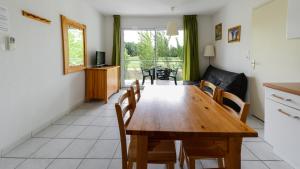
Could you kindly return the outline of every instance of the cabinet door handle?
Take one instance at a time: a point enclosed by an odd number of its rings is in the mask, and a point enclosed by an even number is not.
[[[299,120],[300,120],[300,117],[299,116],[295,116],[292,118]]]
[[[276,98],[282,100],[286,100],[284,98],[275,94],[272,94],[272,96]]]
[[[294,100],[290,99],[285,99],[285,101],[292,102]]]
[[[281,109],[278,109],[279,112],[289,117],[293,118],[297,120],[300,120],[300,117],[298,116],[294,116],[286,112]]]
[[[279,112],[287,116],[292,117],[292,115],[286,112],[281,109],[278,109]]]
[[[286,99],[282,97],[275,94],[272,94],[272,96],[278,99],[285,101],[291,102],[293,100],[291,99]]]

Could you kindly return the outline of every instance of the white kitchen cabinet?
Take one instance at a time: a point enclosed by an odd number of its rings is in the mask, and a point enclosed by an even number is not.
[[[280,157],[289,163],[295,168],[300,169],[300,145],[299,147],[300,139],[300,95],[290,93],[276,89],[273,89],[269,87],[266,87],[265,94],[265,139],[268,143],[272,145],[275,153]]]

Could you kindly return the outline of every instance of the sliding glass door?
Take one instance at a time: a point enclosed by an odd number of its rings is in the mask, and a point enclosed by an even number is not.
[[[174,70],[178,70],[177,79],[182,80],[183,51],[183,31],[179,29],[179,35],[174,37],[170,37],[166,35],[166,30],[151,29],[149,30],[128,30],[124,29],[123,32],[123,53],[122,60],[123,64],[122,69],[122,74],[125,86],[130,85],[133,80],[137,79],[141,80],[143,76],[142,75],[142,69],[150,69],[154,70],[159,67],[163,69],[167,68]]]

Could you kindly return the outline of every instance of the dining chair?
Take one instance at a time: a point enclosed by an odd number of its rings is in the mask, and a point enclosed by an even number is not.
[[[132,82],[131,87],[133,87],[135,98],[137,103],[138,102],[139,102],[141,95],[140,87],[140,83],[139,80],[134,80],[136,81]]]
[[[126,133],[126,129],[134,112],[133,104],[134,98],[134,92],[131,88],[124,93],[119,99],[115,106],[118,121],[120,137],[121,144],[122,160],[122,169],[133,169],[133,163],[136,162],[137,156],[136,158],[137,144],[137,139],[135,136],[131,136],[129,146],[127,147]],[[174,141],[149,140],[148,151],[148,163],[162,164],[166,164],[167,169],[174,169],[174,165],[176,162],[176,152],[175,145]],[[127,150],[128,147],[128,152]]]
[[[217,91],[218,87],[212,83],[208,81],[202,80],[201,79],[200,85],[200,89],[203,91],[215,100],[216,100],[218,96],[217,97],[218,92]]]
[[[183,152],[180,156],[179,160],[180,162],[180,166],[183,167],[184,161],[185,158],[189,169],[195,169],[195,159],[216,158],[218,161],[218,167],[221,168],[225,168],[226,166],[226,160],[224,163],[224,159],[226,155],[226,151],[225,149],[220,147],[226,147],[226,142],[221,139],[218,140],[209,138],[203,138],[202,140],[184,141],[182,143],[181,151]],[[237,96],[231,93],[227,92],[223,90],[219,90],[218,92],[218,96],[217,101],[222,107],[228,110],[228,112],[241,121],[241,122],[246,123],[246,120],[249,113],[249,104],[244,102]],[[230,101],[234,103],[241,108],[239,112],[236,111],[232,108],[228,106],[224,100]],[[240,142],[240,143],[242,147],[242,138]]]

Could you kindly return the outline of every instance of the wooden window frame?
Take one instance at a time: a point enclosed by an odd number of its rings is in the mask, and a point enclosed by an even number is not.
[[[64,73],[65,75],[70,73],[77,72],[81,71],[86,69],[87,65],[88,58],[87,53],[87,46],[86,29],[86,25],[82,24],[81,24],[66,17],[62,15],[61,16],[61,21],[62,35],[63,53],[64,71]],[[69,44],[68,33],[68,29],[70,26],[74,28],[82,30],[83,32],[84,59],[84,65],[72,66],[69,65]]]

